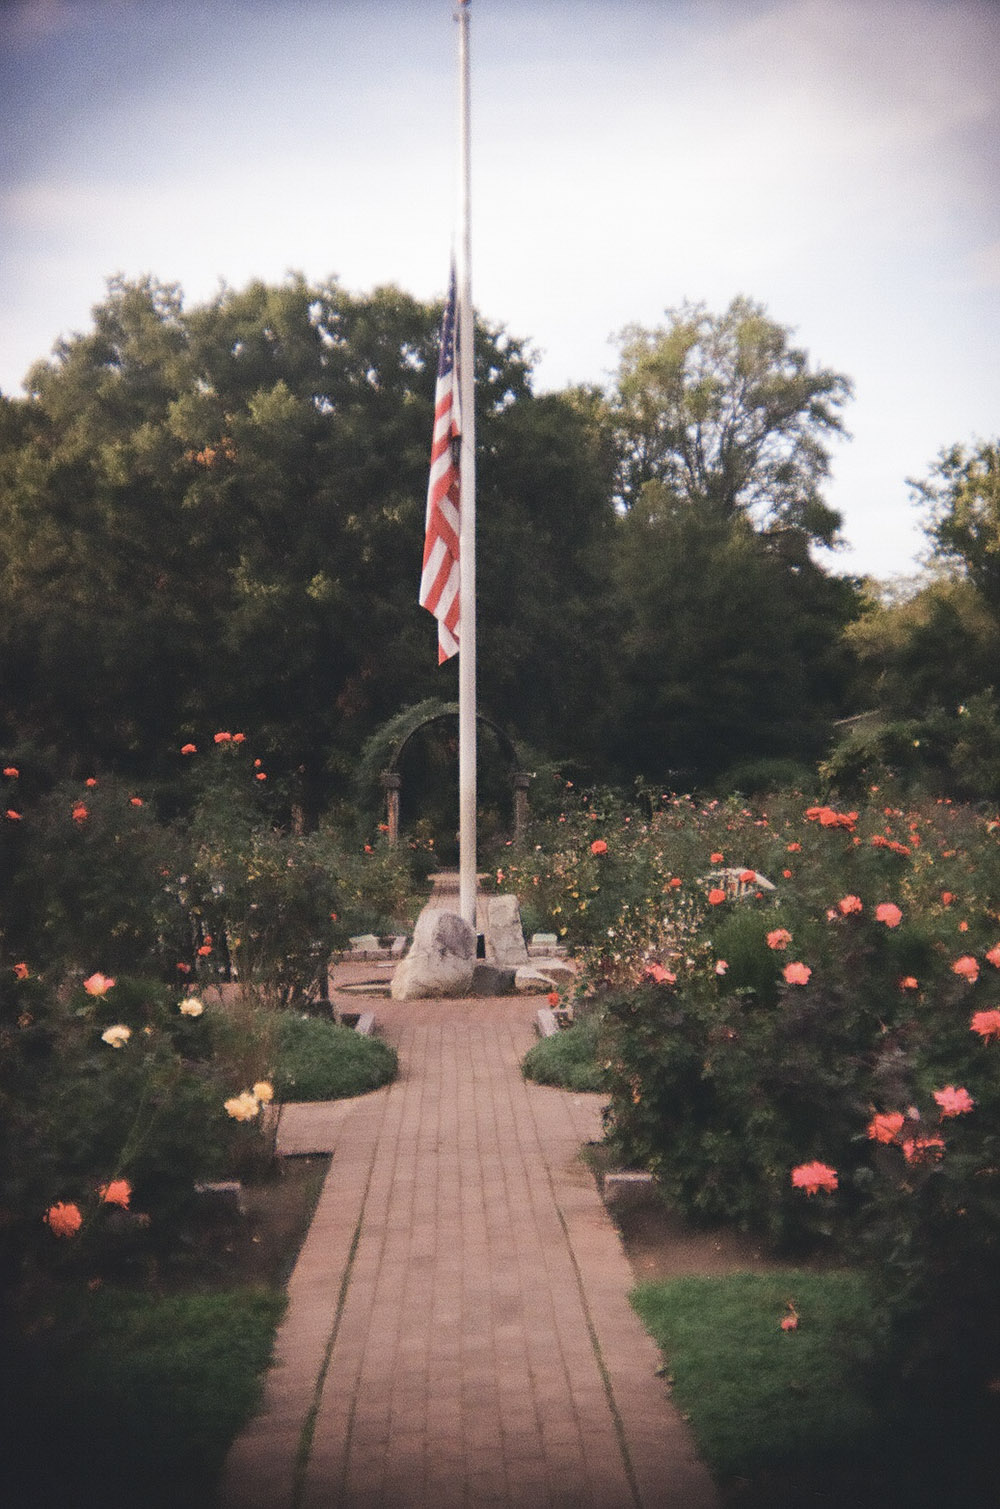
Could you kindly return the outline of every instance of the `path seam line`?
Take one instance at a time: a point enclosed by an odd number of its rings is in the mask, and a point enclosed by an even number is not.
[[[565,1239],[578,1290],[587,1329],[604,1389],[623,1460],[624,1467],[635,1505],[642,1509],[642,1500],[622,1419],[615,1399],[612,1381],[606,1365],[588,1302],[582,1273],[573,1246],[568,1224],[558,1198],[551,1168],[547,1165],[547,1175],[556,1211]]]
[[[373,1174],[378,1140],[376,1135],[357,1221],[339,1289],[335,1315],[316,1382],[312,1401],[301,1429],[295,1462],[290,1509],[301,1509],[311,1451],[326,1378],[339,1331],[354,1263],[360,1242],[362,1226]]]

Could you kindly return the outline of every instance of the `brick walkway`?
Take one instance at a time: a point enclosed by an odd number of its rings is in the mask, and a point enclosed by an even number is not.
[[[290,1301],[261,1411],[231,1452],[222,1500],[227,1509],[448,1509],[452,1506],[506,1506],[510,1509],[710,1509],[717,1503],[708,1474],[694,1455],[689,1433],[655,1374],[660,1356],[626,1302],[632,1273],[578,1149],[599,1134],[598,1099],[526,1084],[518,1066],[530,1044],[536,1000],[507,998],[452,1002],[376,1003],[380,1028],[401,1054],[398,1082],[333,1112],[331,1168],[289,1288]]]

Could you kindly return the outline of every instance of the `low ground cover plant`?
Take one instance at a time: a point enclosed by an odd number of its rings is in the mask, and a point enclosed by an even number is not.
[[[549,1037],[540,1039],[527,1053],[523,1062],[523,1071],[526,1077],[539,1084],[555,1086],[578,1092],[599,1092],[607,1086],[607,1073],[598,1059],[601,1024],[597,1015],[583,1015],[570,1026]]]
[[[651,1168],[683,1211],[696,1220],[737,1222],[786,1250],[826,1253],[866,1264],[885,1328],[895,1387],[908,1391],[914,1412],[944,1393],[962,1411],[996,1427],[1000,1389],[1000,1309],[994,1285],[1000,1248],[1000,818],[941,799],[903,805],[890,790],[874,788],[855,806],[787,792],[758,805],[664,797],[641,814],[596,795],[573,807],[506,859],[499,885],[530,897],[539,917],[572,944],[582,967],[577,990],[599,1003],[605,1028],[596,1054],[609,1083],[608,1137],[625,1165]]]
[[[287,1302],[279,1289],[248,1288],[160,1295],[103,1285],[83,1296],[77,1288],[49,1293],[35,1312],[37,1328],[31,1338],[8,1338],[7,1362],[16,1361],[16,1371],[6,1370],[11,1385],[3,1393],[1,1484],[9,1504],[42,1505],[68,1501],[87,1509],[127,1509],[138,1502],[153,1509],[171,1509],[178,1504],[206,1505],[232,1439],[258,1404],[261,1377],[270,1361],[273,1336]]]
[[[996,1500],[996,1450],[982,1419],[959,1408],[944,1386],[935,1391],[932,1410],[915,1409],[913,1393],[900,1387],[887,1362],[884,1312],[868,1276],[860,1270],[793,1270],[684,1278],[640,1284],[629,1298],[665,1356],[664,1374],[675,1401],[689,1419],[700,1453],[718,1479],[723,1503],[736,1509],[814,1504],[851,1505],[853,1509],[885,1509],[886,1505],[928,1506],[946,1503],[968,1509],[988,1509]]]
[[[274,1077],[275,1090],[281,1101],[321,1101],[355,1096],[389,1083],[397,1074],[398,1064],[396,1051],[379,1038],[358,1033],[346,1026],[292,1013],[283,1013],[277,1027],[277,1067]]]

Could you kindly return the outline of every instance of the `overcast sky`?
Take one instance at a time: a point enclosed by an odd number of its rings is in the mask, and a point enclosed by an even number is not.
[[[536,391],[610,378],[616,364],[615,334],[631,321],[652,327],[685,298],[721,312],[738,292],[762,302],[818,363],[850,375],[857,392],[846,418],[854,439],[837,444],[828,500],[842,511],[847,548],[833,558],[834,569],[887,577],[912,572],[925,545],[904,479],[925,475],[943,445],[1000,435],[1000,2],[980,0],[471,0],[473,87],[473,296],[481,313],[537,348]],[[22,376],[63,334],[86,329],[109,276],[150,274],[181,286],[190,305],[257,276],[277,282],[292,268],[361,293],[391,281],[424,300],[443,295],[454,221],[456,28],[445,0],[0,0],[0,390],[19,395]]]

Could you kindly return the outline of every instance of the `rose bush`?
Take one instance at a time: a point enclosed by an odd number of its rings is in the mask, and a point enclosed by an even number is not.
[[[0,833],[0,1264],[10,1278],[50,1264],[90,1271],[184,1247],[197,1209],[196,1183],[254,1173],[272,1155],[264,1087],[280,1063],[278,1014],[271,1007],[318,993],[331,953],[352,931],[383,930],[407,900],[408,871],[387,849],[348,842],[328,829],[303,835],[284,825],[245,735],[229,734],[178,750],[188,797],[161,818],[153,798],[111,777],[93,776],[39,794],[24,763],[4,767],[4,780],[18,789]],[[236,974],[245,989],[223,1007],[215,985]],[[250,1095],[254,1114],[239,1118],[226,1109]]]
[[[624,1163],[654,1169],[668,1194],[694,1219],[736,1222],[781,1246],[865,1257],[878,1286],[898,1374],[980,1405],[1000,1388],[1000,1309],[995,1288],[1000,1236],[1000,818],[944,800],[904,805],[884,789],[850,805],[786,793],[761,805],[665,798],[644,817],[582,805],[540,830],[505,863],[502,886],[541,899],[540,918],[573,945],[582,966],[577,988],[604,1017],[599,1054],[610,1078],[607,1135]],[[593,856],[595,821],[608,851]]]

